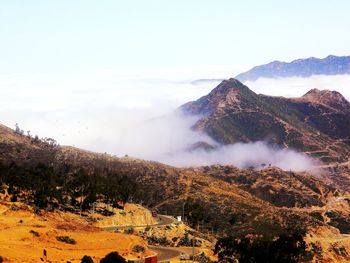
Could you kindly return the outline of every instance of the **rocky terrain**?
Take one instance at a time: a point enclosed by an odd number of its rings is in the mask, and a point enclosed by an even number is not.
[[[330,167],[329,172],[334,183],[345,190],[349,190],[349,176],[344,176],[348,170],[348,164],[350,152],[350,104],[339,92],[326,90],[322,91],[315,89],[311,90],[303,96],[299,98],[272,97],[255,93],[236,79],[229,79],[222,82],[212,91],[208,95],[201,98],[196,101],[185,104],[181,108],[185,113],[202,116],[192,128],[205,132],[215,140],[224,145],[239,142],[247,142],[264,141],[273,145],[278,145],[282,148],[290,148],[308,155],[319,160]],[[336,173],[342,178],[336,178],[334,171],[336,169],[343,172]]]
[[[254,81],[260,78],[270,78],[293,77],[308,77],[314,75],[331,75],[346,74],[350,74],[350,56],[335,56],[331,55],[327,57],[322,59],[315,58],[313,57],[305,59],[298,59],[288,63],[289,62],[274,61],[265,65],[257,66],[246,72],[240,74],[235,77],[242,82],[250,81]]]
[[[1,160],[6,161],[14,161],[23,164],[50,161],[61,170],[66,166],[83,167],[91,171],[102,170],[109,170],[126,176],[136,182],[139,187],[135,191],[134,200],[165,214],[182,215],[183,209],[192,226],[205,232],[220,233],[224,232],[239,235],[250,233],[271,234],[280,232],[287,228],[301,228],[318,226],[327,227],[332,227],[328,219],[319,217],[299,208],[323,207],[341,196],[341,202],[348,206],[343,190],[339,190],[308,174],[288,172],[276,168],[270,167],[260,170],[242,170],[229,166],[216,166],[180,169],[158,163],[129,158],[118,158],[108,155],[89,152],[70,147],[57,146],[52,149],[35,142],[23,135],[17,135],[10,129],[2,127],[1,146],[2,151]],[[342,220],[347,223],[348,217],[339,212],[335,220]],[[346,228],[339,227],[337,231],[348,233]],[[44,156],[50,156],[49,160]]]

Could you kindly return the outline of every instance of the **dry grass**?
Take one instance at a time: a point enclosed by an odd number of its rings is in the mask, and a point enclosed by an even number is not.
[[[40,262],[40,258],[43,257],[43,250],[46,249],[49,261],[58,262],[79,262],[84,255],[89,255],[96,260],[103,257],[111,251],[117,251],[126,258],[136,258],[143,255],[132,253],[132,247],[137,244],[146,247],[146,243],[140,238],[136,236],[117,233],[111,233],[103,231],[89,224],[82,218],[76,215],[57,211],[52,213],[44,212],[40,215],[34,214],[31,208],[25,205],[19,203],[13,204],[2,202],[0,206],[0,255],[9,262]],[[56,236],[68,236],[76,241],[75,245],[68,244],[57,240]],[[146,250],[145,255],[152,253]]]

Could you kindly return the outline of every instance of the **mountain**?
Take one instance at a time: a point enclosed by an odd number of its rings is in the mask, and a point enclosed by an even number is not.
[[[240,74],[234,77],[242,82],[250,81],[254,81],[260,78],[272,78],[295,77],[308,77],[312,75],[327,75],[350,74],[350,56],[335,56],[331,55],[325,58],[321,59],[312,57],[305,59],[298,59],[288,63],[289,62],[274,61],[264,65],[257,66],[246,72]]]
[[[337,196],[338,190],[307,174],[286,172],[276,168],[269,168],[261,171],[247,170],[242,170],[229,166],[214,166],[199,168],[176,168],[158,163],[140,160],[127,157],[119,158],[104,154],[99,154],[65,146],[48,147],[45,143],[34,141],[29,137],[18,134],[4,126],[0,126],[0,162],[9,163],[11,168],[15,165],[10,183],[14,183],[16,178],[21,185],[25,182],[29,172],[16,174],[15,170],[20,171],[25,167],[33,167],[44,164],[52,167],[59,175],[60,180],[58,188],[65,189],[64,185],[74,177],[82,174],[86,177],[85,182],[89,177],[96,178],[100,172],[106,178],[109,185],[113,187],[113,177],[122,175],[138,185],[138,195],[133,195],[135,200],[138,200],[147,206],[166,214],[181,215],[184,203],[186,211],[185,215],[190,213],[193,206],[199,205],[202,217],[207,227],[222,231],[234,231],[238,234],[253,232],[258,233],[281,232],[286,224],[291,228],[298,226],[303,227],[297,221],[308,222],[312,225],[326,226],[326,221],[315,221],[314,217],[300,212],[294,208],[317,206],[321,207]],[[233,216],[238,223],[234,224],[229,223]],[[76,175],[73,171],[80,171]],[[53,177],[51,169],[49,173]]]
[[[289,148],[306,153],[312,157],[317,158],[325,164],[338,163],[345,163],[349,161],[350,149],[350,103],[339,93],[335,91],[313,89],[300,98],[293,98],[275,97],[257,94],[252,91],[246,86],[236,79],[229,79],[222,82],[207,95],[195,101],[185,104],[181,108],[185,113],[202,116],[194,125],[193,129],[205,132],[216,141],[224,145],[240,142],[249,142],[262,141],[285,148]],[[347,178],[346,188],[350,187],[350,182]],[[344,186],[344,182],[338,182]]]
[[[105,199],[111,193],[119,193],[123,195],[112,195],[111,204],[127,193],[134,202],[141,203],[151,209],[163,214],[180,215],[184,214],[189,224],[204,233],[211,232],[217,237],[223,233],[239,237],[250,235],[277,235],[286,231],[305,231],[315,244],[321,239],[323,251],[329,251],[329,247],[334,248],[334,241],[338,242],[336,247],[343,247],[342,234],[350,234],[350,203],[349,194],[307,173],[296,173],[271,167],[260,170],[241,169],[231,166],[216,165],[194,168],[175,168],[164,164],[136,159],[128,157],[119,158],[105,154],[99,154],[71,147],[57,145],[52,139],[40,140],[26,136],[0,125],[0,180],[4,185],[8,184],[7,192],[17,193],[19,200],[24,200],[28,204],[33,205],[33,199],[44,196],[48,201],[47,206],[62,211],[78,211],[87,205],[78,194],[83,190],[85,196],[84,200]],[[229,94],[228,102],[211,100],[202,97],[201,104],[192,104],[193,111],[204,112],[208,116],[225,113],[225,106],[238,110],[258,108],[252,102],[257,103],[260,99],[246,87],[235,80],[227,80],[213,93],[222,99]],[[226,84],[238,86],[227,93],[224,88]],[[327,233],[327,242],[322,238],[323,233]],[[200,233],[191,232],[191,235],[204,236]],[[42,191],[50,186],[50,192]],[[165,239],[164,244],[173,242]],[[18,194],[19,189],[25,194]]]

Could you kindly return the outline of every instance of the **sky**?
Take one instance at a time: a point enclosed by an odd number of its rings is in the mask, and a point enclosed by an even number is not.
[[[104,0],[98,1],[80,0],[40,1],[0,0],[0,74],[15,73],[33,73],[84,72],[105,69],[113,69],[121,71],[142,71],[152,69],[175,69],[217,66],[226,66],[232,70],[232,74],[272,60],[290,60],[309,56],[324,57],[330,54],[339,55],[348,55],[350,36],[348,32],[350,25],[349,13],[350,2],[346,0],[328,1],[330,0],[287,1],[267,0],[263,1],[201,0],[137,0]]]
[[[54,137],[60,144],[77,146],[86,149],[120,155],[127,154],[147,159],[159,160],[172,164],[187,164],[183,158],[201,164],[218,160],[224,154],[230,159],[242,146],[221,149],[214,157],[204,153],[184,157],[182,150],[198,140],[211,141],[205,134],[196,134],[190,129],[196,119],[186,119],[173,113],[179,106],[209,93],[220,81],[193,83],[195,79],[224,79],[232,77],[255,66],[276,60],[287,61],[314,56],[322,58],[331,55],[350,55],[350,15],[350,1],[344,0],[273,1],[193,0],[137,0],[104,0],[96,1],[82,0],[38,1],[0,0],[0,122],[12,128],[18,123],[24,130],[43,137]],[[277,80],[260,79],[246,84],[258,93],[291,97],[300,96],[312,88],[339,90],[350,99],[349,76],[319,76],[306,79],[295,78]],[[276,163],[290,163],[290,159],[297,160],[292,153],[276,152]],[[261,144],[247,146],[251,149],[262,149],[261,157],[271,150]],[[150,120],[159,119],[164,120],[149,124]],[[303,160],[305,166],[309,166],[309,160]]]

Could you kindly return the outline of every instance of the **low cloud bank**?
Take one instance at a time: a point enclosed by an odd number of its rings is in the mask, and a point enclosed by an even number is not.
[[[216,164],[229,165],[233,165],[242,168],[247,168],[252,167],[259,169],[270,165],[278,167],[285,170],[302,171],[314,171],[316,166],[316,162],[305,155],[292,150],[274,147],[263,142],[247,143],[239,143],[231,145],[220,145],[205,134],[191,129],[193,125],[201,116],[188,116],[176,111],[161,117],[138,122],[125,128],[116,136],[109,136],[104,140],[100,140],[96,149],[97,150],[101,147],[120,156],[127,155],[149,160],[153,160],[178,167],[189,166],[200,166]],[[190,149],[190,147],[199,142],[214,146],[214,149],[208,151],[202,148]],[[97,143],[92,143],[88,148],[94,148]]]
[[[315,172],[317,164],[314,160],[302,154],[292,150],[274,148],[274,147],[268,145],[264,142],[258,141],[260,142],[248,143],[237,143],[232,145],[220,146],[216,149],[212,151],[198,150],[191,152],[184,152],[180,154],[164,155],[163,162],[171,164],[175,166],[194,166],[192,165],[200,166],[216,164],[227,165],[233,165],[242,168],[251,168],[258,169],[270,166],[278,167],[284,170],[303,171]]]
[[[346,98],[350,101],[350,75],[336,75],[332,76],[318,75],[314,75],[307,78],[298,77],[278,78],[274,79],[268,78],[260,78],[255,81],[248,81],[244,83],[246,85],[254,91],[254,92],[269,95],[276,96],[295,97],[299,97],[303,95],[310,90],[316,88],[321,90],[326,89],[331,90],[335,90],[339,92]]]
[[[214,81],[193,82],[196,78],[183,79],[178,77],[160,79],[129,76],[120,77],[112,72],[100,72],[95,74],[67,76],[58,75],[50,76],[0,76],[0,122],[12,127],[17,122],[22,128],[42,137],[47,136],[54,138],[61,144],[75,146],[99,152],[105,152],[121,156],[127,155],[161,162],[176,166],[189,166],[219,164],[231,164],[243,168],[251,166],[261,167],[261,164],[276,166],[286,170],[300,171],[314,169],[315,163],[309,158],[292,150],[283,150],[271,147],[262,142],[224,146],[220,146],[205,134],[193,131],[191,128],[199,117],[186,116],[174,111],[178,106],[207,94],[218,84],[216,79],[224,77],[220,75],[198,76],[213,79]],[[253,90],[258,93],[291,97],[300,96],[313,88],[337,90],[350,99],[350,76],[314,76],[310,78],[264,79],[245,83]],[[198,142],[204,142],[217,147],[209,152],[199,149],[189,152],[187,148]]]

